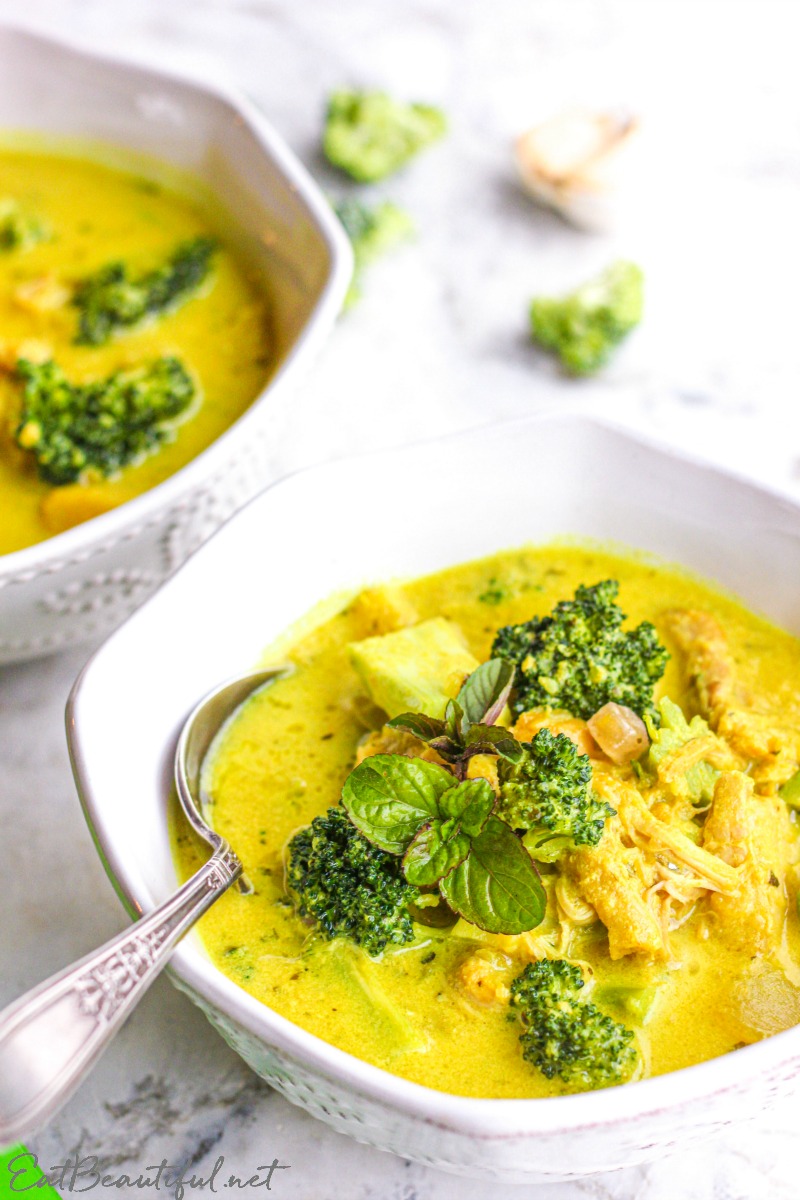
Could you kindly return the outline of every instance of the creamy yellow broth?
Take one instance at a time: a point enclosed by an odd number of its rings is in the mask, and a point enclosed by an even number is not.
[[[309,632],[288,653],[295,673],[249,701],[222,738],[209,775],[215,827],[234,845],[256,890],[252,896],[229,891],[201,921],[201,935],[214,964],[247,992],[306,1030],[364,1060],[418,1083],[470,1097],[539,1097],[563,1091],[521,1058],[518,1023],[503,1009],[477,1007],[454,986],[454,969],[484,936],[462,920],[452,932],[419,928],[420,940],[374,960],[339,940],[326,944],[296,917],[284,891],[283,849],[294,832],[337,801],[363,731],[364,691],[348,659],[346,643],[374,633],[356,603]],[[800,726],[800,699],[791,684],[800,671],[800,642],[696,579],[641,558],[574,546],[559,545],[500,554],[408,583],[402,589],[421,619],[442,614],[460,625],[475,656],[486,659],[497,627],[548,612],[554,603],[572,595],[577,585],[612,577],[621,581],[619,603],[632,623],[651,619],[662,634],[661,614],[666,608],[688,606],[712,611],[725,627],[743,681],[758,691],[784,723]],[[694,919],[672,934],[670,962],[647,966],[633,956],[611,963],[603,925],[593,925],[573,945],[569,957],[590,964],[598,983],[653,980],[661,985],[652,1020],[636,1031],[646,1074],[660,1074],[722,1054],[800,1019],[797,991],[800,937],[792,892],[782,947],[777,948],[787,977],[777,1002],[754,1029],[742,1000],[742,985],[762,968],[711,939],[702,940]],[[655,695],[668,694],[691,711],[691,696],[676,652]],[[175,850],[182,876],[190,874],[204,857],[179,820],[175,822]],[[393,1010],[404,1014],[400,1031]]]
[[[0,253],[0,368],[0,450],[0,554],[20,549],[142,493],[169,477],[203,450],[246,410],[263,386],[275,362],[268,300],[244,266],[224,244],[224,235],[200,205],[141,176],[70,156],[17,149],[0,150],[0,200],[12,199],[46,223],[53,235],[27,250]],[[140,464],[126,468],[118,478],[84,488],[74,484],[55,489],[38,479],[33,461],[12,445],[9,434],[19,403],[19,387],[8,369],[33,343],[33,356],[53,357],[72,382],[83,382],[169,354],[179,357],[199,385],[200,401],[177,429],[176,438]],[[223,243],[213,256],[211,274],[198,291],[175,309],[136,328],[123,331],[101,347],[74,345],[77,310],[67,303],[46,311],[34,311],[19,304],[19,287],[29,281],[49,277],[68,288],[111,261],[125,260],[136,275],[162,264],[182,241],[207,233],[223,236]]]

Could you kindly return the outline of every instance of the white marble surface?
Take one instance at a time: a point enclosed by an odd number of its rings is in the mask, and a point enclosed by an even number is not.
[[[372,270],[362,305],[343,320],[301,395],[292,433],[275,454],[275,470],[545,408],[580,407],[615,418],[800,493],[800,402],[797,375],[800,179],[800,100],[796,66],[800,11],[794,0],[590,0],[336,0],[0,0],[0,17],[235,81],[253,96],[329,189],[339,184],[317,159],[320,115],[326,90],[345,81],[376,85],[443,103],[453,120],[450,139],[379,191],[406,206],[418,222],[418,240]],[[219,1154],[240,1174],[276,1157],[292,1166],[273,1181],[272,1192],[299,1200],[488,1200],[496,1188],[454,1179],[356,1145],[294,1110],[251,1076],[185,999],[161,980],[67,1109],[31,1143],[47,1166],[71,1153],[96,1154],[131,1175],[163,1158],[208,1169]],[[71,779],[62,730],[63,701],[88,651],[79,649],[58,658],[0,672],[0,815],[14,852],[5,854],[0,923],[0,1003],[122,928],[123,917],[84,828]],[[508,149],[511,137],[538,116],[580,102],[629,105],[645,114],[654,155],[649,204],[613,238],[579,234],[531,205],[515,185]],[[798,1102],[681,1157],[585,1182],[519,1190],[539,1200],[767,1200],[796,1200]],[[601,382],[563,380],[526,341],[526,303],[531,294],[575,283],[618,253],[638,258],[648,274],[648,317]]]

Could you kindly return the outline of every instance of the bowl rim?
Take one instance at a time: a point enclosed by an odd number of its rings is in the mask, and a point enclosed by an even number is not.
[[[244,123],[265,156],[273,161],[306,210],[322,240],[328,256],[327,278],[291,348],[243,413],[195,457],[164,480],[113,509],[37,543],[0,555],[0,585],[29,582],[32,578],[82,562],[156,522],[189,491],[213,474],[214,464],[260,415],[260,409],[287,386],[300,362],[316,350],[339,313],[352,276],[354,255],[348,237],[316,181],[253,101],[242,91],[218,80],[208,81],[186,68],[168,68],[129,53],[95,49],[86,42],[68,35],[44,33],[21,22],[4,20],[0,22],[0,38],[8,34],[24,43],[42,46],[95,63],[148,75],[155,80],[176,84],[193,94],[215,100]]]
[[[644,1122],[683,1103],[742,1092],[751,1080],[790,1062],[800,1063],[800,1025],[733,1052],[659,1076],[596,1091],[544,1098],[497,1099],[461,1096],[409,1081],[361,1060],[301,1028],[256,999],[222,973],[197,945],[197,933],[177,945],[167,970],[174,981],[253,1034],[267,1046],[275,1046],[296,1058],[306,1067],[364,1097],[447,1132],[464,1133],[479,1141],[500,1142],[549,1134],[600,1130],[621,1123]],[[543,412],[503,422],[492,422],[404,445],[366,452],[304,467],[273,482],[239,512],[259,502],[261,497],[295,478],[333,470],[347,470],[360,459],[390,459],[441,443],[457,445],[462,440],[480,438],[491,430],[549,425],[570,428],[585,426],[687,466],[703,469],[718,485],[729,481],[788,505],[795,514],[800,513],[800,500],[786,490],[761,484],[752,478],[614,422],[575,411],[564,413]],[[82,690],[95,660],[138,613],[133,613],[90,657],[73,686],[66,708],[67,741],[77,790],[87,824],[106,873],[129,915],[137,918],[146,910],[127,881],[124,857],[104,832],[103,803],[93,795],[85,766],[80,713]],[[237,520],[236,513],[190,557],[194,557]],[[146,601],[137,612],[157,601],[157,594]]]

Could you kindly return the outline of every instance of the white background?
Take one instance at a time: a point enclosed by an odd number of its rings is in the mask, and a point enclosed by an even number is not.
[[[373,191],[405,206],[417,221],[417,239],[371,270],[361,305],[345,317],[301,393],[286,443],[275,448],[274,470],[546,408],[580,407],[615,418],[800,494],[800,397],[798,393],[800,223],[800,9],[794,0],[670,0],[327,0],[4,0],[0,18],[236,83],[250,93],[330,192],[349,190],[319,160],[318,141],[325,94],[343,82],[380,87],[443,104],[451,118],[451,136],[405,173]],[[136,1174],[150,1163],[195,1161],[206,1172],[219,1154],[242,1176],[275,1157],[293,1165],[274,1180],[272,1192],[296,1200],[493,1200],[497,1187],[454,1179],[356,1145],[293,1109],[253,1077],[190,1005],[163,980],[155,986],[91,1079],[51,1127],[31,1142],[46,1167],[77,1153],[101,1155],[114,1171]],[[62,732],[63,703],[87,649],[36,664],[0,671],[0,827],[6,840],[0,899],[0,1002],[6,1001],[122,928],[125,918],[97,861],[74,794]],[[515,183],[509,142],[534,120],[576,104],[629,107],[644,117],[648,150],[642,200],[634,214],[611,238],[581,234],[532,206]],[[516,1190],[539,1200],[589,1197],[658,1200],[797,1200],[799,1104],[785,1104],[754,1123],[676,1159],[581,1183]],[[532,294],[570,287],[620,253],[640,261],[647,274],[647,319],[600,381],[566,381],[526,339],[526,307]]]

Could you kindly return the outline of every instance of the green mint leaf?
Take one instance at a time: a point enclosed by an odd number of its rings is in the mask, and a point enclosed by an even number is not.
[[[389,727],[401,729],[409,732],[423,741],[427,742],[443,734],[445,729],[444,721],[430,717],[421,713],[412,713],[408,712],[397,716],[387,723]]]
[[[460,742],[454,741],[448,736],[445,735],[431,739],[428,744],[433,749],[447,762],[456,763],[460,761],[463,756],[464,749]]]
[[[471,727],[466,735],[466,746],[470,754],[495,754],[515,762],[520,761],[525,753],[523,747],[504,726],[478,724]]]
[[[460,830],[471,838],[481,832],[496,803],[496,797],[490,784],[484,778],[465,781],[450,789],[440,798],[440,809],[444,817],[457,820]]]
[[[458,695],[457,700],[463,711],[468,723],[472,725],[482,723],[493,725],[505,708],[512,686],[515,670],[514,665],[504,659],[496,658],[482,664],[467,678]]]
[[[458,866],[469,854],[471,843],[470,837],[459,830],[459,823],[455,821],[433,821],[420,828],[406,851],[403,861],[403,871],[407,881],[419,887],[431,886]]]
[[[451,907],[472,924],[492,933],[514,934],[525,932],[539,925],[545,915],[546,895],[530,856],[510,827],[492,815],[481,833],[473,839],[469,855],[440,884],[441,892]]]
[[[342,793],[342,802],[352,821],[364,836],[380,848],[390,853],[402,854],[421,826],[440,815],[439,802],[442,795],[453,786],[453,776],[440,765],[399,755],[376,755],[366,759],[353,770],[345,782]]]
[[[464,713],[459,703],[455,700],[450,700],[447,704],[444,715],[445,725],[445,731],[448,737],[457,743],[461,743],[466,732],[467,724]]]

